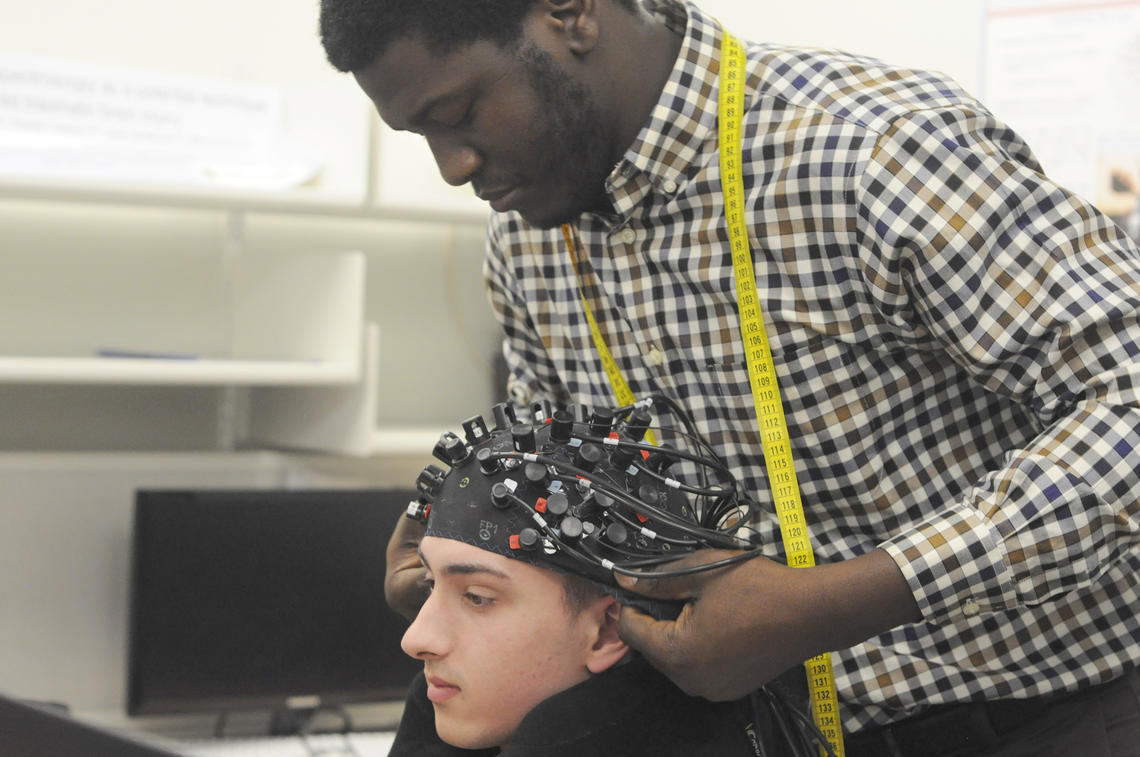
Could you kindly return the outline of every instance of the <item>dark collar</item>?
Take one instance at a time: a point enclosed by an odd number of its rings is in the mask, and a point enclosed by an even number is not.
[[[653,757],[710,754],[730,756],[748,754],[744,728],[748,725],[748,709],[740,703],[715,703],[687,696],[639,656],[627,663],[551,697],[538,705],[524,718],[501,757],[580,757],[584,755],[620,755],[624,757]],[[719,743],[739,746],[715,747]]]

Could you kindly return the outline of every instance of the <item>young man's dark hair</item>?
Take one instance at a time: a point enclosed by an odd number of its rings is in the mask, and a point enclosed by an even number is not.
[[[487,40],[505,48],[520,38],[524,16],[536,3],[532,0],[321,0],[320,34],[329,62],[342,73],[356,71],[370,64],[394,39],[419,35],[438,53],[445,54],[477,40]],[[618,4],[633,10],[636,0],[617,0]]]
[[[580,612],[593,601],[605,595],[604,591],[597,585],[570,575],[561,575],[563,601],[568,611],[575,614]]]

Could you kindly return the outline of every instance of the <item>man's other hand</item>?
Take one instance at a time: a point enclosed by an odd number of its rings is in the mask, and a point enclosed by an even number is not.
[[[386,555],[385,598],[390,607],[410,621],[414,619],[429,593],[425,578],[426,570],[418,554],[418,548],[426,530],[423,525],[401,513],[387,546]]]

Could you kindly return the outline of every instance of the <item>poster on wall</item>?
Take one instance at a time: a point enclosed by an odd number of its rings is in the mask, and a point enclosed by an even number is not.
[[[167,185],[271,191],[290,189],[318,179],[322,164],[316,153],[286,133],[284,96],[276,86],[161,73],[83,61],[0,51],[0,179],[124,184]]]
[[[1140,242],[1140,0],[987,0],[985,7],[985,34],[983,76],[986,104],[1026,139],[1051,178],[1093,202]]]

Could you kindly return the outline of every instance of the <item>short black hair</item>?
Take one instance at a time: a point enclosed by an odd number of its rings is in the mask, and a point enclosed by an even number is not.
[[[561,579],[564,604],[571,616],[575,616],[583,611],[596,600],[606,595],[606,591],[597,583],[570,574],[554,571],[556,575]]]
[[[353,72],[368,66],[397,38],[419,36],[437,53],[445,54],[482,39],[506,48],[519,39],[526,14],[539,0],[321,0],[319,27],[321,40],[330,64],[342,72]],[[630,11],[636,7],[637,0],[615,0]]]

